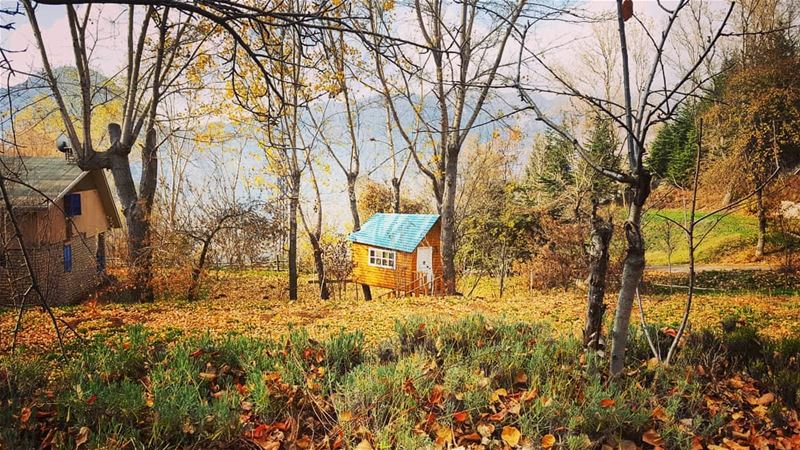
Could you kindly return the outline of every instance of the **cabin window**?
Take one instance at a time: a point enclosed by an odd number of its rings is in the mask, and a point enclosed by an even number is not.
[[[64,196],[64,211],[66,216],[68,217],[81,216],[81,197],[79,193],[72,193]]]
[[[396,252],[394,251],[373,248],[369,248],[369,265],[379,267],[393,269],[395,268]]]
[[[65,244],[63,248],[64,272],[67,273],[72,271],[73,262],[72,253],[72,249],[71,244]]]

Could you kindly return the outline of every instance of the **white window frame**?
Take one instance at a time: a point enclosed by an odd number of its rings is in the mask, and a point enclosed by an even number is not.
[[[370,247],[368,249],[368,262],[369,266],[377,267],[381,268],[394,270],[396,267],[396,251]]]

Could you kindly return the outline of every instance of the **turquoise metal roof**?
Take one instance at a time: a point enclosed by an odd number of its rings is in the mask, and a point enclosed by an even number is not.
[[[430,230],[439,219],[439,214],[407,214],[379,213],[372,216],[368,221],[363,224],[361,230],[349,234],[349,240],[353,242],[410,253],[414,251]]]

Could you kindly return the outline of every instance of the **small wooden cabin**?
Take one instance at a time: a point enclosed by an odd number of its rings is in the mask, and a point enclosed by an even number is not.
[[[105,232],[122,226],[120,214],[103,171],[99,170],[85,171],[61,157],[7,157],[0,160],[0,168],[7,179],[6,184],[15,214],[18,221],[40,285],[50,304],[73,304],[84,298],[101,283],[105,274]],[[0,207],[0,304],[9,304],[17,301],[30,284],[20,247],[14,238],[14,231],[5,208]],[[30,304],[36,301],[29,292],[26,302]]]
[[[440,235],[441,229],[439,214],[405,214],[377,213],[363,224],[360,230],[350,234],[353,263],[353,278],[355,282],[371,286],[390,289],[398,295],[417,294],[439,294],[443,291]]]

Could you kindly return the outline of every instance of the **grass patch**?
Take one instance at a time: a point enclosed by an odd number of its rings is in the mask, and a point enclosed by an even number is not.
[[[550,325],[488,320],[478,315],[454,321],[436,321],[419,317],[395,323],[395,333],[374,350],[366,348],[363,334],[341,332],[317,342],[302,328],[274,340],[232,334],[220,336],[149,331],[140,325],[118,335],[97,335],[87,345],[73,345],[67,364],[50,355],[0,359],[0,398],[6,406],[0,413],[0,439],[9,449],[48,446],[62,448],[352,448],[367,441],[374,449],[419,449],[462,445],[468,448],[534,447],[554,439],[554,448],[583,449],[636,444],[659,438],[665,448],[689,448],[694,440],[706,445],[736,438],[733,431],[753,425],[773,433],[764,423],[795,423],[798,398],[800,347],[797,340],[767,340],[746,325],[747,317],[735,317],[724,322],[722,331],[695,334],[672,367],[651,366],[646,341],[633,330],[626,375],[613,381],[607,377],[607,360],[585,353],[577,339],[554,332]],[[773,400],[752,403],[768,390],[779,396]],[[733,411],[742,414],[735,424],[729,420]]]
[[[671,256],[671,264],[688,264],[688,246],[684,232],[678,227],[668,221],[665,217],[683,224],[688,220],[688,213],[681,209],[663,209],[656,211],[647,211],[643,218],[643,230],[647,247],[647,261],[649,265],[667,265],[669,261],[668,240],[672,242],[674,250]],[[755,248],[758,230],[757,218],[738,214],[731,214],[717,223],[698,247],[695,255],[697,263],[705,264],[721,262],[725,256],[749,247]],[[707,232],[715,222],[715,218],[710,218],[699,225],[695,232],[697,237],[701,236]],[[699,210],[698,217],[704,213]]]

